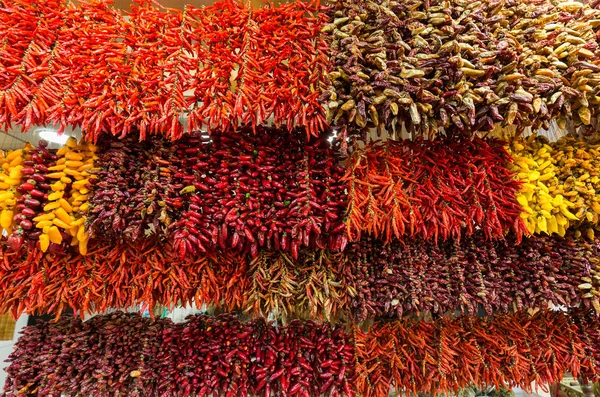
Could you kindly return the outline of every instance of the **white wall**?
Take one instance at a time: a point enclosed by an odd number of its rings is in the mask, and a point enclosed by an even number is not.
[[[19,333],[22,328],[27,325],[28,317],[27,315],[22,315],[17,321],[12,341],[0,341],[0,393],[4,386],[6,375],[4,370],[9,364],[4,362],[8,357],[13,350],[14,345],[19,337]]]

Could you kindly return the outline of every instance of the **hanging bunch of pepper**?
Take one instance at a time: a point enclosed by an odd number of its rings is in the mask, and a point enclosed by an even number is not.
[[[328,11],[332,21],[322,28],[331,47],[332,69],[328,76],[332,86],[321,96],[328,110],[327,116],[343,135],[367,136],[369,128],[376,128],[381,135],[385,129],[392,136],[401,135],[403,126],[409,132],[425,135],[447,134],[472,135],[479,131],[487,131],[507,127],[521,132],[526,127],[537,129],[556,119],[562,128],[569,119],[577,126],[589,126],[598,112],[598,83],[600,75],[598,40],[595,34],[600,11],[576,1],[511,1],[500,4],[488,1],[440,0],[427,1],[413,0],[396,4],[383,1],[367,2],[352,0],[337,0]]]
[[[250,281],[247,293],[248,298],[246,312],[266,317],[270,315],[276,318],[292,318],[297,317],[311,319],[322,319],[330,321],[350,316],[349,308],[351,299],[357,295],[357,291],[349,282],[355,269],[350,262],[350,258],[342,254],[334,254],[319,250],[307,250],[302,251],[298,260],[294,260],[285,253],[262,252],[255,258],[251,260],[248,270],[248,277]]]
[[[24,179],[28,175],[23,175],[22,171],[25,167],[23,164],[29,151],[32,149],[31,145],[27,145],[22,149],[12,150],[2,154],[2,172],[0,175],[0,203],[2,210],[0,217],[0,225],[2,228],[2,232],[12,236],[12,231],[15,224],[14,215],[17,203],[17,200],[20,196],[20,186]]]
[[[477,229],[481,229],[487,239],[501,239],[508,230],[514,232],[520,241],[521,236],[528,231],[519,215],[521,210],[515,196],[520,186],[506,166],[510,159],[501,141],[474,138],[473,140],[447,140],[443,139],[374,143],[353,152],[344,177],[347,187],[349,204],[346,215],[347,236],[355,242],[365,233],[389,242],[394,238],[415,237],[436,241],[472,235]]]
[[[575,240],[571,234],[565,238],[536,237],[524,239],[521,244],[516,244],[514,235],[507,237],[506,241],[487,241],[480,233],[461,242],[448,242],[438,245],[419,241],[402,243],[395,242],[385,246],[374,239],[364,239],[360,242],[349,246],[346,253],[346,267],[352,270],[343,280],[353,291],[349,314],[360,321],[370,318],[387,318],[400,319],[411,313],[430,313],[436,315],[458,311],[471,315],[483,312],[487,314],[512,312],[516,309],[555,306],[600,308],[596,294],[600,291],[595,282],[592,286],[591,270],[598,253],[597,245]]]
[[[135,314],[117,313],[101,316],[97,316],[85,322],[77,319],[66,319],[55,324],[44,323],[26,328],[11,358],[12,364],[7,371],[9,377],[3,396],[10,397],[26,393],[33,396],[56,395],[72,396],[84,394],[97,395],[108,393],[179,396],[220,394],[242,396],[269,396],[278,394],[289,396],[324,395],[338,395],[353,396],[354,352],[350,338],[341,328],[323,324],[295,321],[286,326],[275,326],[261,319],[243,323],[231,315],[190,317],[183,324],[174,324],[167,320],[152,321]]]
[[[181,261],[170,245],[147,240],[133,245],[119,243],[108,245],[93,241],[89,242],[87,256],[71,251],[44,254],[39,250],[33,250],[26,253],[3,251],[1,255],[0,272],[2,287],[0,302],[0,312],[9,313],[16,318],[23,313],[53,313],[58,317],[69,308],[81,315],[93,312],[104,312],[111,308],[129,308],[138,305],[148,306],[151,310],[157,303],[169,307],[195,303],[199,308],[204,304],[229,310],[245,308],[251,282],[247,259],[231,254],[222,254]]]
[[[551,194],[548,186],[555,184],[557,169],[555,165],[556,160],[553,156],[553,147],[533,135],[525,141],[513,141],[509,150],[513,157],[510,168],[516,174],[516,178],[523,183],[517,199],[523,208],[521,215],[530,233],[536,233],[557,234],[563,237],[570,223],[579,219],[569,210],[575,205],[555,190]]]
[[[96,236],[105,238],[107,236],[116,241],[122,240],[132,242],[144,239],[164,238],[168,227],[174,219],[179,219],[182,215],[180,211],[183,205],[180,192],[186,185],[174,179],[181,161],[165,139],[157,139],[152,142],[139,142],[131,136],[123,140],[102,140],[99,144],[97,166],[98,170],[94,175],[93,187],[89,195],[89,231],[92,237]]]
[[[235,133],[218,133],[214,131],[210,137],[194,134],[188,135],[177,144],[176,155],[181,161],[181,167],[175,175],[175,181],[182,187],[179,198],[184,204],[180,219],[169,226],[174,246],[181,257],[200,255],[217,247],[247,252],[256,257],[260,249],[289,251],[296,260],[301,246],[342,251],[347,243],[341,216],[346,205],[346,195],[341,180],[344,170],[339,164],[339,157],[324,138],[308,141],[303,131],[290,132],[285,138],[274,140],[275,128],[259,127],[254,134],[249,127]]]
[[[160,134],[171,139],[180,138],[186,125],[190,131],[204,128],[233,131],[244,125],[255,127],[273,118],[275,125],[288,128],[303,127],[309,136],[317,136],[327,128],[319,97],[325,84],[328,60],[320,29],[327,17],[318,13],[320,6],[299,1],[275,7],[269,6],[253,11],[232,0],[225,0],[205,8],[186,7],[183,11],[163,8],[152,1],[137,1],[127,16],[111,6],[109,1],[81,1],[78,5],[57,1],[16,1],[5,4],[0,16],[0,31],[6,32],[0,40],[1,66],[7,72],[0,75],[0,122],[6,127],[17,121],[25,131],[34,125],[58,124],[61,131],[67,126],[82,128],[88,140],[95,141],[104,133],[122,136],[132,133],[143,139],[149,134]],[[189,113],[187,124],[181,120]]]
[[[598,143],[572,137],[565,137],[555,142],[549,142],[546,138],[532,136],[528,139],[513,142],[510,149],[514,157],[510,167],[515,173],[516,179],[523,183],[517,197],[522,209],[521,217],[525,220],[529,232],[564,235],[566,229],[576,228],[576,235],[583,233],[589,238],[593,240],[600,220],[600,196],[595,192],[600,186],[600,176],[596,159],[600,154]]]
[[[60,33],[67,22],[67,15],[72,11],[64,0],[51,0],[42,2],[16,1],[4,4],[0,13],[0,21],[2,25],[0,43],[0,68],[2,72],[0,79],[0,124],[6,130],[15,122],[22,125],[22,129],[26,130],[35,122],[40,120],[41,113],[46,109],[39,107],[39,100],[34,87],[39,87],[45,90],[44,82],[48,71],[52,72],[54,54]]]
[[[364,396],[387,396],[392,388],[398,391],[432,393],[436,394],[469,386],[484,387],[519,387],[531,393],[532,382],[543,388],[547,385],[561,380],[565,373],[570,372],[576,377],[583,372],[592,380],[597,378],[597,369],[585,355],[590,354],[597,356],[599,339],[596,334],[587,334],[579,327],[571,322],[569,313],[541,311],[531,316],[523,311],[512,316],[496,315],[490,318],[475,318],[471,317],[443,318],[431,322],[407,320],[400,322],[374,323],[367,332],[354,328],[356,355],[357,393]],[[589,325],[598,320],[597,315],[587,313],[584,317]]]
[[[8,237],[8,243],[12,250],[19,252],[24,245],[27,250],[35,250],[40,244],[44,249],[48,249],[46,237],[52,226],[57,224],[60,220],[50,220],[48,225],[40,226],[39,222],[45,213],[45,208],[53,200],[57,198],[57,194],[52,191],[49,178],[52,173],[51,168],[56,165],[59,158],[55,151],[47,148],[48,142],[41,140],[36,147],[26,147],[26,154],[23,159],[19,172],[22,182],[15,190],[18,194],[13,219],[12,232]],[[61,250],[60,243],[53,246],[54,250]]]

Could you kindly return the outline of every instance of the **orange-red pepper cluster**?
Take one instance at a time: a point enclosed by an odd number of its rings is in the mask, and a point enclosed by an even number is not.
[[[88,255],[84,256],[74,252],[43,254],[38,250],[15,253],[3,251],[0,266],[0,280],[2,295],[0,299],[0,312],[10,312],[16,319],[22,312],[54,313],[58,316],[69,307],[81,315],[92,312],[103,312],[111,308],[128,308],[138,305],[147,305],[151,309],[157,304],[169,306],[207,303],[229,310],[243,306],[247,298],[244,292],[250,289],[250,281],[246,272],[248,262],[237,257],[225,254],[204,257],[187,261],[180,261],[170,246],[149,241],[139,243],[134,246],[123,244],[107,245],[90,240]]]
[[[532,382],[543,388],[552,383],[560,381],[567,372],[593,380],[598,378],[598,354],[600,347],[597,333],[591,336],[586,326],[597,324],[598,316],[593,314],[583,315],[573,323],[570,313],[543,311],[531,316],[524,311],[512,316],[498,315],[488,318],[459,317],[455,318],[446,317],[431,322],[410,320],[390,323],[375,323],[367,332],[354,328],[357,379],[355,385],[358,394],[367,397],[387,397],[392,387],[397,391],[435,393],[453,391],[474,385],[483,388],[491,386],[504,387],[519,387],[531,393]]]
[[[187,126],[191,131],[203,128],[232,130],[241,125],[257,126],[272,118],[275,125],[290,128],[303,125],[309,135],[318,135],[326,126],[323,109],[317,100],[326,81],[327,63],[319,28],[327,17],[318,13],[319,6],[299,1],[279,6],[269,5],[257,10],[251,10],[232,0],[224,0],[206,8],[185,7],[184,11],[162,8],[152,1],[136,2],[127,16],[110,6],[110,1],[83,1],[77,6],[63,0],[37,1],[18,0],[4,3],[0,13],[0,122],[5,128],[16,122],[26,131],[33,125],[58,123],[61,127],[81,127],[88,139],[96,140],[103,131],[115,135],[138,134],[142,138],[149,134],[163,134],[173,139],[181,136],[185,127],[179,118],[188,115]]]
[[[416,237],[434,241],[472,235],[479,228],[488,239],[500,239],[510,230],[520,238],[527,231],[520,216],[521,208],[515,197],[520,185],[506,167],[510,158],[501,141],[475,138],[471,140],[450,140],[440,139],[374,143],[353,151],[344,179],[347,185],[349,200],[346,220],[348,237],[355,242],[365,233],[388,242],[395,238]]]

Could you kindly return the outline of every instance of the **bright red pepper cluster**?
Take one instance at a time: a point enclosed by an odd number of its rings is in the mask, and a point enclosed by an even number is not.
[[[132,138],[124,141],[109,140],[100,144],[97,180],[89,199],[91,235],[99,237],[107,236],[117,240],[136,241],[147,237],[173,240],[173,247],[181,258],[200,255],[220,249],[250,252],[254,258],[260,249],[289,251],[297,259],[300,247],[316,247],[338,251],[343,250],[347,242],[342,216],[347,201],[342,181],[343,171],[336,153],[324,137],[308,141],[304,131],[292,131],[285,138],[273,139],[279,133],[275,128],[259,127],[253,132],[249,126],[239,131],[228,133],[214,131],[212,135],[187,134],[174,145],[164,139],[141,143]]]
[[[298,1],[276,7],[271,5],[253,11],[232,0],[226,0],[204,8],[187,7],[182,11],[158,7],[155,2],[141,1],[134,4],[127,20],[123,13],[111,7],[109,1],[81,1],[77,7],[59,0],[29,1],[21,0],[5,4],[0,11],[0,90],[0,123],[6,127],[16,123],[26,130],[34,125],[57,124],[63,129],[67,126],[81,127],[88,139],[94,141],[103,133],[122,136],[133,133],[143,138],[150,134],[161,134],[173,139],[180,138],[186,124],[190,131],[205,128],[231,131],[242,125],[257,126],[270,120],[277,126],[305,127],[308,135],[316,136],[326,128],[324,112],[318,100],[326,80],[327,60],[324,43],[320,36],[320,28],[326,17],[317,13],[319,6]],[[187,123],[180,119],[187,115]]]

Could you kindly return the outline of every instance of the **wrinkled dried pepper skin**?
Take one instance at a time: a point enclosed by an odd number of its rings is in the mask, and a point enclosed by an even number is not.
[[[9,377],[3,396],[55,394],[69,396],[84,394],[95,395],[109,394],[152,396],[161,395],[178,396],[223,394],[230,396],[311,395],[354,396],[354,349],[349,337],[342,328],[308,321],[294,321],[286,326],[275,326],[260,319],[243,323],[230,314],[212,317],[202,315],[189,317],[185,323],[176,324],[164,319],[155,321],[135,315],[119,312],[102,316],[97,316],[85,322],[77,319],[65,319],[56,324],[43,324],[26,328],[18,343],[17,350],[11,356],[13,364],[8,371]]]
[[[501,2],[453,0],[444,0],[398,2],[347,0],[338,0],[328,11],[331,21],[322,29],[331,48],[332,70],[328,75],[331,85],[321,98],[327,109],[328,120],[341,129],[341,135],[366,137],[369,128],[376,128],[381,135],[386,130],[391,136],[401,136],[403,126],[410,133],[425,135],[473,135],[477,132],[509,127],[520,133],[529,126],[536,130],[555,119],[562,128],[569,119],[575,126],[591,130],[592,119],[597,115],[598,103],[599,49],[596,28],[600,10],[575,2],[554,3],[548,0],[533,2],[515,1]]]
[[[328,58],[326,45],[320,31],[322,25],[328,20],[318,3],[297,2],[252,10],[237,2],[226,0],[201,8],[186,6],[183,10],[167,9],[151,2],[135,3],[127,15],[105,1],[73,3],[53,0],[31,2],[17,1],[4,4],[0,17],[0,31],[7,32],[0,41],[1,66],[0,81],[0,123],[6,127],[17,122],[24,131],[35,125],[58,124],[62,132],[66,127],[81,128],[88,140],[95,141],[102,135],[125,136],[131,133],[142,139],[158,134],[171,139],[181,138],[184,130],[193,131],[204,129],[233,131],[245,124],[255,128],[271,118],[276,126],[288,129],[304,127],[308,136],[316,137],[329,130],[319,98],[327,83]]]
[[[457,311],[474,315],[481,311],[487,314],[512,312],[515,308],[537,308],[549,305],[572,307],[597,307],[597,286],[590,284],[592,272],[597,262],[598,250],[597,245],[574,239],[571,234],[564,238],[537,237],[524,239],[521,244],[516,244],[514,236],[508,236],[506,241],[489,242],[479,234],[460,243],[449,242],[438,245],[421,242],[393,243],[385,246],[373,239],[367,239],[349,246],[347,253],[347,266],[350,270],[344,279],[348,286],[357,291],[352,296],[350,314],[359,321],[371,318],[400,319],[412,313],[429,313],[436,315]],[[593,288],[595,294],[590,294],[588,290]]]

